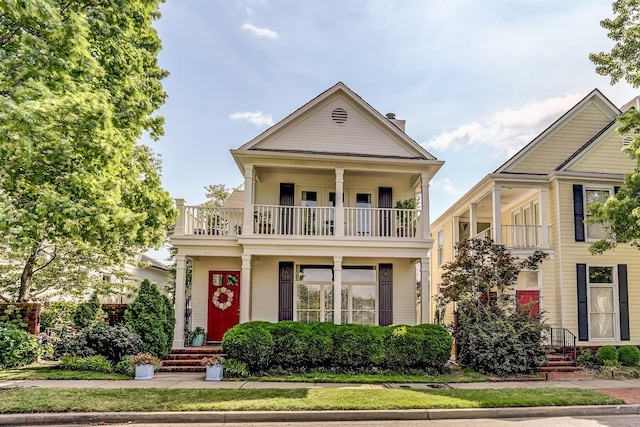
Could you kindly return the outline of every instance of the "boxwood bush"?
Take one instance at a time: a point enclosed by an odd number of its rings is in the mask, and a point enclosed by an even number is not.
[[[328,323],[316,323],[310,324],[288,321],[277,323],[251,322],[238,325],[227,332],[222,341],[222,348],[229,358],[246,364],[250,372],[255,373],[270,368],[277,368],[285,370],[304,370],[322,368],[329,368],[344,372],[362,371],[372,369],[387,369],[397,371],[415,370],[442,371],[450,356],[452,340],[448,332],[438,325],[400,326],[381,327],[377,326],[339,325]]]
[[[618,352],[614,345],[607,345],[602,347],[596,352],[595,356],[597,361],[602,365],[613,366],[618,362]]]
[[[622,365],[627,366],[637,366],[640,361],[640,350],[637,346],[631,345],[621,346],[618,350],[618,359]]]
[[[114,365],[121,361],[124,356],[136,354],[142,351],[143,345],[140,335],[130,332],[124,325],[110,326],[103,322],[97,322],[77,331],[70,329],[64,332],[59,341],[55,342],[55,351],[57,355],[69,355],[78,357],[103,356]]]

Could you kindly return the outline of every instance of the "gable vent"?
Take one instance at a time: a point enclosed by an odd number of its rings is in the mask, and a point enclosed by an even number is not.
[[[633,141],[634,137],[630,136],[626,136],[622,138],[621,145],[624,147],[629,146],[632,141]]]
[[[347,112],[345,109],[338,107],[333,110],[331,114],[331,118],[334,123],[339,124],[344,124],[347,120],[348,117]]]

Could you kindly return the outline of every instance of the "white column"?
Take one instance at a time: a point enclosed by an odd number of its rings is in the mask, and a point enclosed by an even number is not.
[[[539,188],[540,210],[540,224],[541,228],[540,245],[541,247],[548,248],[550,243],[549,240],[549,235],[547,199],[547,188],[543,187]]]
[[[492,191],[492,223],[493,227],[492,236],[494,243],[498,244],[502,244],[501,221],[501,187],[495,186]]]
[[[251,280],[251,255],[242,255],[241,275],[240,282],[241,282],[240,289],[240,323],[245,323],[251,321],[251,295],[252,291]]]
[[[422,213],[421,211],[422,221],[422,237],[426,239],[430,238],[430,229],[429,198],[429,178],[427,174],[423,173],[421,175],[421,205]]]
[[[421,323],[432,323],[431,304],[431,285],[429,272],[430,270],[430,257],[422,257],[420,263],[421,261],[421,285],[422,289],[421,304]]]
[[[174,235],[184,235],[186,230],[185,229],[186,220],[185,211],[185,206],[186,202],[185,199],[175,199],[176,205],[178,212],[178,216],[176,220],[176,225],[174,231]]]
[[[341,296],[342,274],[342,256],[334,256],[334,324],[341,324]]]
[[[184,348],[185,311],[185,292],[186,270],[186,257],[183,255],[176,255],[176,278],[175,301],[174,311],[175,317],[174,338],[172,348]]]
[[[471,203],[469,208],[470,218],[470,237],[474,237],[478,234],[477,229],[477,204],[475,203]]]
[[[243,223],[242,232],[243,235],[249,235],[253,234],[254,220],[253,204],[254,196],[254,172],[253,165],[247,164],[245,168],[244,178],[245,176],[244,205]]]
[[[334,235],[339,237],[344,236],[344,201],[343,203],[344,195],[344,169],[335,169],[336,178],[335,179],[335,196],[334,219]]]

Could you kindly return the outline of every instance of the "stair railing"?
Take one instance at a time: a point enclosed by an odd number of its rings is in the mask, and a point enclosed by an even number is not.
[[[561,348],[563,356],[571,358],[573,360],[574,366],[577,366],[577,344],[576,346],[577,339],[575,335],[566,328],[551,328],[550,333],[550,346],[557,348]]]

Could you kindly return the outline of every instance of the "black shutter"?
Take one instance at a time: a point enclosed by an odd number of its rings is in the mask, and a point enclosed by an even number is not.
[[[289,320],[293,320],[293,262],[279,262],[279,276],[278,317],[278,321]]]
[[[614,195],[619,191],[621,187],[619,186],[614,186]]]
[[[379,264],[379,326],[387,326],[393,324],[393,264]]]
[[[628,287],[627,268],[627,264],[618,264],[618,277],[619,299],[620,323],[620,336],[622,341],[630,341],[629,314]]]
[[[582,185],[573,185],[574,218],[575,237],[575,241],[584,242],[585,240],[585,228],[583,220],[584,220],[584,210],[583,189]]]
[[[586,264],[576,264],[577,280],[577,289],[578,311],[578,337],[580,341],[588,341],[589,337],[588,330],[588,316],[587,293],[587,271]]]

